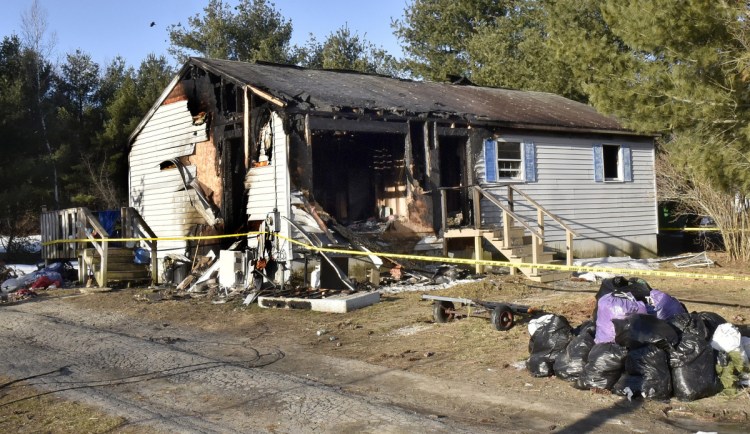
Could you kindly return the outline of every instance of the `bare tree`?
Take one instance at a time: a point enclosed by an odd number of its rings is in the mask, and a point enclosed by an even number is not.
[[[682,170],[674,164],[669,151],[663,149],[657,158],[657,182],[660,201],[670,201],[676,203],[678,207],[677,212],[684,214],[698,214],[708,216],[712,218],[721,232],[725,248],[731,259],[746,261],[750,260],[750,211],[750,201],[742,192],[742,188],[729,188],[713,185],[709,179],[691,170]]]
[[[31,52],[34,60],[33,65],[33,71],[35,76],[36,92],[36,104],[43,137],[53,172],[53,180],[55,207],[59,208],[60,204],[59,191],[59,183],[53,148],[50,143],[45,114],[43,108],[45,93],[43,89],[42,76],[45,59],[49,57],[55,45],[55,33],[48,33],[47,11],[40,7],[38,0],[34,0],[30,8],[21,14],[21,26],[23,41]]]
[[[120,201],[116,186],[114,182],[111,174],[107,167],[107,156],[105,154],[101,161],[96,161],[88,155],[81,154],[81,163],[91,179],[91,183],[94,193],[94,197],[104,205],[108,209],[117,209],[120,205]]]

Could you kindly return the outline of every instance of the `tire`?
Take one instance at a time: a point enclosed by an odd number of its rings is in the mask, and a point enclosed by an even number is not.
[[[491,313],[490,317],[490,321],[495,329],[499,331],[505,331],[509,330],[513,327],[514,323],[514,316],[512,311],[509,307],[504,305],[500,305],[495,308]]]
[[[454,307],[454,303],[447,301],[442,301],[436,300],[433,304],[433,317],[435,323],[446,323],[451,321],[455,318],[455,314],[453,313]]]

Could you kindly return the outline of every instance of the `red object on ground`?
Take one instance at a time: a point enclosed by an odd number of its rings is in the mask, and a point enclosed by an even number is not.
[[[30,289],[44,289],[54,284],[58,288],[62,286],[61,282],[58,280],[53,280],[46,276],[42,276],[35,280],[34,283],[30,287]]]

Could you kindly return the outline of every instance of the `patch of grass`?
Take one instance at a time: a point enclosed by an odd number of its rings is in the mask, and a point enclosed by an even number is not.
[[[15,433],[101,433],[110,432],[126,424],[125,418],[110,416],[91,407],[74,402],[67,401],[50,395],[40,395],[40,391],[20,383],[9,384],[10,380],[4,377],[0,377],[0,432]]]

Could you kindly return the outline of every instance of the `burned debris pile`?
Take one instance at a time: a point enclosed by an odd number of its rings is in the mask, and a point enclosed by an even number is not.
[[[750,336],[743,336],[739,328],[713,312],[690,312],[675,298],[651,287],[643,279],[617,277],[603,280],[597,296],[597,303],[592,319],[573,329],[564,317],[550,314],[534,320],[529,324],[530,340],[527,367],[534,377],[556,376],[583,390],[606,390],[629,398],[638,397],[655,400],[667,400],[672,397],[686,402],[722,393],[733,396],[739,389],[750,387]]]

